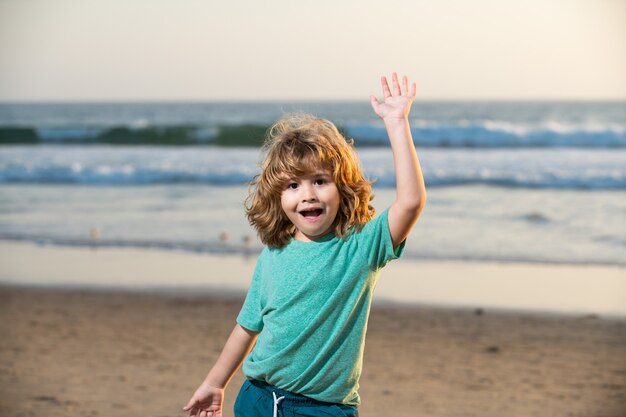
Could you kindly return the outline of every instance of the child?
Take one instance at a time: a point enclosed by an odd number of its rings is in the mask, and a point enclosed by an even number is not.
[[[374,95],[370,101],[376,114],[383,119],[391,143],[396,175],[396,201],[373,221],[374,209],[370,205],[372,184],[365,180],[351,146],[329,121],[303,116],[282,119],[269,132],[262,172],[255,178],[247,204],[247,216],[266,246],[259,257],[250,288],[234,329],[216,363],[183,410],[200,417],[221,417],[224,389],[244,359],[243,371],[247,378],[235,402],[235,416],[240,417],[272,416],[357,416],[360,399],[357,392],[362,362],[365,335],[372,295],[380,269],[389,261],[401,256],[406,238],[424,207],[426,195],[424,182],[410,133],[408,114],[416,93],[415,83],[409,89],[407,77],[403,77],[402,86],[394,72],[390,90],[386,77],[381,78],[384,100],[380,104]]]

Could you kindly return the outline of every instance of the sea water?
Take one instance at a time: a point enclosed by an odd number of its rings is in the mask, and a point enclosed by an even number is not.
[[[391,151],[382,125],[365,103],[87,103],[79,104],[0,104],[0,239],[59,245],[130,247],[140,247],[213,253],[257,251],[262,247],[243,215],[248,182],[258,173],[259,137],[244,137],[250,146],[217,145],[221,130],[235,126],[235,135],[251,136],[249,126],[267,127],[285,111],[304,111],[332,119],[354,141],[367,177],[375,181],[373,204],[379,212],[393,202],[395,181]],[[624,102],[534,103],[416,103],[411,112],[412,131],[428,190],[428,204],[408,241],[405,256],[418,259],[483,260],[511,262],[624,265],[626,197],[626,106]]]

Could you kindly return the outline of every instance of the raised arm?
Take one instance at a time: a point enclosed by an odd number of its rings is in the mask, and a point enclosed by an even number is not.
[[[412,83],[410,91],[407,76],[402,77],[402,88],[396,73],[392,74],[392,89],[390,89],[386,76],[381,77],[381,81],[383,96],[383,103],[379,102],[375,95],[371,95],[371,104],[376,114],[383,120],[390,140],[394,162],[396,181],[396,199],[390,207],[388,215],[390,231],[394,247],[396,247],[405,240],[423,209],[426,201],[426,191],[422,172],[413,142],[408,119],[409,112],[416,95],[416,84]]]
[[[193,395],[187,404],[183,408],[184,411],[189,411],[190,416],[200,415],[201,411],[214,417],[221,417],[224,390],[243,361],[252,348],[256,340],[258,333],[246,329],[237,324],[233,330],[224,347],[217,361],[203,382]]]

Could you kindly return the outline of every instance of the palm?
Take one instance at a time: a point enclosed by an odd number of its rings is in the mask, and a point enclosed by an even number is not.
[[[413,100],[407,97],[399,96],[397,97],[391,97],[387,98],[384,102],[379,104],[374,110],[377,115],[383,119],[388,118],[399,118],[406,117],[408,114]]]
[[[371,103],[375,113],[383,119],[396,119],[405,118],[409,115],[410,108],[416,96],[416,85],[413,83],[409,92],[407,76],[403,77],[402,89],[396,73],[393,73],[392,79],[393,85],[391,90],[385,76],[381,77],[381,82],[384,100],[381,104],[375,96],[371,96]]]
[[[190,411],[190,416],[194,416],[199,415],[203,416],[218,417],[222,417],[222,408],[224,393],[225,390],[210,386],[201,386],[194,394],[188,405],[184,408],[186,411]]]

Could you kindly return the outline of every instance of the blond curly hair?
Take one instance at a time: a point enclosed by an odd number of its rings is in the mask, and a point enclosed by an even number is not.
[[[346,139],[330,121],[304,114],[287,114],[277,121],[269,130],[262,150],[264,155],[260,173],[256,175],[250,185],[249,194],[245,203],[246,214],[250,223],[257,231],[262,242],[267,246],[280,248],[288,243],[296,230],[281,207],[281,194],[290,178],[303,175],[317,168],[321,168],[329,171],[338,189],[340,197],[340,206],[333,226],[335,235],[343,238],[355,228],[360,229],[375,216],[375,210],[370,203],[373,198],[371,187],[372,182],[365,179],[353,148],[353,141]]]

